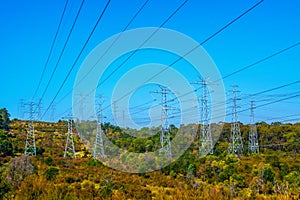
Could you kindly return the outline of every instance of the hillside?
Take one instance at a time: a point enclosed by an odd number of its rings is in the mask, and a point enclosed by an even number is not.
[[[263,122],[257,124],[260,145],[260,154],[250,155],[246,150],[240,158],[227,154],[227,143],[230,132],[230,124],[225,124],[219,141],[215,147],[214,154],[199,158],[196,140],[180,159],[159,171],[139,174],[133,174],[117,171],[107,167],[93,158],[76,135],[75,140],[76,158],[63,158],[67,129],[67,121],[60,121],[56,123],[40,122],[35,122],[35,131],[37,151],[37,157],[27,157],[23,155],[25,144],[27,125],[27,121],[12,120],[9,126],[9,130],[1,130],[1,146],[6,148],[1,148],[1,170],[0,195],[2,199],[227,199],[231,198],[238,199],[298,199],[300,192],[300,162],[299,149],[300,124],[285,124],[277,123],[267,124]],[[108,136],[113,142],[121,147],[137,152],[143,152],[148,140],[139,140],[128,138],[122,129],[108,124]],[[249,125],[241,125],[242,137],[247,141]],[[154,136],[152,149],[156,148],[156,139]]]

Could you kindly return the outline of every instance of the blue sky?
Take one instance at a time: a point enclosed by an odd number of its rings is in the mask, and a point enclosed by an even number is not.
[[[1,71],[1,86],[0,107],[6,107],[13,117],[18,117],[18,103],[20,99],[30,100],[39,81],[59,20],[65,1],[59,0],[32,1],[12,0],[3,0],[0,7],[1,41],[0,49]],[[300,41],[300,2],[295,0],[265,0],[263,3],[205,44],[204,47],[216,64],[223,77],[232,72]],[[200,43],[230,21],[256,3],[257,0],[240,1],[234,0],[191,0],[163,27],[175,30],[187,35]],[[227,91],[233,83],[239,85],[241,98],[248,94],[255,93],[298,80],[300,79],[300,44],[298,46],[261,64],[225,79],[224,83]],[[48,106],[63,80],[85,41],[106,1],[86,0],[65,52],[43,101],[44,109]],[[104,40],[121,31],[144,1],[136,0],[113,0],[83,53],[58,97],[57,101],[72,89],[76,75],[80,65],[91,50]],[[153,26],[158,26],[181,4],[182,0],[150,0],[144,9],[128,29]],[[39,91],[37,97],[41,94],[53,69],[81,1],[76,0],[70,2],[51,58]],[[257,121],[265,120],[274,117],[281,117],[293,114],[300,114],[300,97],[256,109]],[[70,95],[56,106],[56,115],[62,113],[72,104]],[[274,95],[283,94],[299,92],[299,84],[267,94]],[[249,113],[245,112],[240,115],[241,121],[248,122]],[[260,96],[257,104],[264,104],[263,100],[271,96]],[[242,109],[247,107],[248,99],[241,100]],[[47,114],[45,120],[49,119]]]

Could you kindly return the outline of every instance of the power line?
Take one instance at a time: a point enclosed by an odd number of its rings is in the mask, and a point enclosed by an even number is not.
[[[264,57],[264,58],[257,61],[239,69],[239,70],[233,72],[227,75],[222,77],[222,78],[215,81],[213,82],[217,82],[234,75],[245,70],[255,66],[278,55],[282,54],[282,53],[292,49],[293,48],[300,44],[299,42],[296,43],[286,48],[280,50],[268,56]],[[300,80],[293,82],[279,87],[277,88],[272,88],[270,91],[276,90],[284,87],[300,83]],[[193,91],[190,91],[178,97],[182,97],[188,95],[197,90],[197,89]],[[259,94],[254,94],[251,96],[257,95]],[[172,100],[171,98],[170,102]]]
[[[158,32],[163,25],[165,25],[178,11],[190,0],[185,0],[176,10],[172,12],[170,16],[152,33],[140,46],[140,48],[156,34],[156,32]],[[97,87],[92,90],[89,94],[93,92],[95,90],[117,71],[120,68],[139,50],[137,49],[131,53],[116,69],[112,72],[100,83],[99,83]],[[138,12],[134,17],[134,19],[146,4],[148,2],[145,2],[142,7],[142,8],[140,8]],[[60,102],[67,96],[71,93],[71,91],[65,95],[59,102]],[[108,106],[103,109],[104,110],[112,105],[110,103]],[[124,28],[124,31],[128,28],[130,24]],[[104,54],[100,57],[102,57],[106,54]],[[99,58],[97,62],[99,62],[100,59]],[[120,37],[119,35],[116,40]],[[133,19],[129,22],[133,21]],[[95,66],[96,65],[92,66],[95,67]],[[110,46],[109,48],[111,48]],[[108,51],[107,49],[106,51]],[[88,73],[90,73],[89,71]]]
[[[99,62],[107,53],[114,45],[119,39],[122,35],[122,33],[118,35],[110,45],[105,51],[102,55],[93,66],[86,74],[82,79],[78,81],[77,85],[75,87],[79,85],[81,81],[85,79],[97,65]],[[139,14],[143,9],[149,1],[150,0],[146,0],[144,3],[139,9],[131,19],[127,25],[123,28],[122,32],[126,31],[131,24],[134,20]]]
[[[299,121],[300,119],[300,117],[296,118],[295,118],[283,120],[281,122],[294,121]]]
[[[276,52],[271,55],[265,57],[249,65],[237,70],[238,71],[235,71],[223,77],[222,76],[222,80],[223,80],[231,76],[243,71],[252,67],[265,61],[270,59],[271,58],[281,54],[299,45],[300,43],[300,42],[298,42],[288,47],[278,51],[279,52]]]
[[[273,100],[275,98],[269,99],[273,101],[270,101],[269,102],[262,104],[258,105],[254,108],[258,108],[273,104],[295,98],[300,97],[300,91],[296,93],[293,93],[287,97],[282,98],[275,100]],[[250,96],[252,97],[258,95],[259,95],[272,91],[276,89],[278,89],[283,88],[280,86],[278,87],[273,88],[260,92],[256,93],[253,95],[248,95],[245,99],[249,98]],[[234,113],[227,113],[224,115],[215,116],[215,118],[226,117],[231,115]],[[237,111],[237,114],[250,110],[250,108],[248,108],[246,109]],[[178,117],[181,115],[176,115],[178,116],[174,116],[174,117]],[[284,84],[287,85],[291,85],[289,84]],[[226,104],[228,103],[227,101]],[[257,100],[256,102],[258,102]],[[211,120],[213,120],[212,118]]]
[[[203,45],[204,44],[217,35],[227,28],[235,22],[237,21],[252,10],[261,4],[264,0],[261,0],[240,15],[234,19],[229,23],[227,24],[216,32],[201,43],[200,45]]]
[[[44,96],[47,91],[50,84],[56,71],[60,61],[62,57],[67,45],[74,28],[77,21],[80,13],[82,9],[83,5],[85,1],[86,0],[82,0],[81,4],[78,11],[77,12],[75,19],[70,30],[68,35],[61,52],[57,61],[51,75],[49,80],[48,81],[46,86],[42,94],[41,98],[42,100]]]
[[[78,61],[80,57],[88,43],[90,39],[97,27],[104,14],[108,7],[111,1],[112,0],[108,0],[106,4],[97,21],[88,37],[88,38],[82,48],[75,60],[69,71],[66,76],[59,88],[56,94],[52,100],[50,104],[47,108],[42,117],[43,118],[50,108],[53,103],[60,92],[64,85],[71,73]]]
[[[206,39],[201,43],[193,48],[185,54],[178,59],[173,62],[172,64],[167,67],[150,78],[149,80],[145,81],[146,82],[153,79],[161,73],[168,69],[170,67],[175,64],[183,58],[207,42],[220,33],[231,25],[239,19],[248,13],[262,3],[265,0],[262,0],[257,3],[235,18],[216,32]],[[137,50],[134,50],[129,56],[111,73],[108,76],[103,82],[99,83],[99,84],[95,89],[90,92],[92,92],[96,89],[104,82],[124,64],[135,54]],[[173,16],[178,12],[180,8],[184,6],[184,4],[188,1],[185,1],[178,9],[177,8],[173,14],[164,21],[160,27],[161,29],[162,25],[166,24],[168,20],[170,20],[172,16]],[[158,28],[155,32],[150,35],[150,36],[146,41],[142,43],[141,48],[155,33],[159,30]],[[119,101],[131,93],[133,91],[131,91],[127,93],[119,99],[116,101]],[[110,107],[112,105],[111,104],[102,109],[104,110]],[[187,93],[180,96],[182,96],[192,93],[190,92]]]
[[[81,93],[77,94],[74,94],[79,96],[79,104],[80,104],[79,108],[79,112],[78,115],[79,113],[78,119],[79,124],[81,121],[85,119],[84,111],[85,105],[83,104],[87,103],[85,101],[85,96]]]
[[[296,144],[300,144],[300,142],[295,142],[291,143],[280,143],[266,144],[258,145],[261,147],[277,146],[282,146]]]
[[[57,104],[53,103],[51,107],[50,121],[54,121],[55,119],[55,108],[56,110],[55,105]]]
[[[257,93],[255,93],[248,96],[252,97],[250,96],[256,96],[261,94],[264,93],[276,90],[281,89],[288,86],[294,85],[300,83],[300,80],[292,82],[291,83],[285,84],[281,86],[280,86],[267,90]]]
[[[290,99],[295,98],[300,96],[300,94],[294,94],[288,97],[282,98],[276,100],[270,101],[272,102],[265,103],[255,107],[256,108],[265,106],[269,105],[283,101]],[[247,109],[238,111],[237,113],[246,112],[244,111],[252,110],[254,106],[251,107]],[[287,121],[292,121],[299,120],[300,118],[294,118],[290,119],[287,119],[282,121],[282,122]],[[258,145],[258,141],[256,146],[258,150],[259,146],[263,147],[264,146],[275,146],[273,145],[275,144],[270,145],[271,144],[265,145]],[[300,115],[290,115],[286,117],[298,116]],[[270,90],[266,90],[265,92],[272,91],[272,89],[268,89]],[[251,123],[249,124],[254,124],[254,118]],[[226,115],[226,116],[230,115],[233,113],[229,113],[227,114]],[[262,94],[262,92],[258,93],[255,94]],[[274,145],[282,145],[280,144],[276,144]],[[274,87],[277,88],[281,88],[279,87]]]
[[[279,117],[275,117],[266,119],[263,121],[268,121],[272,120],[283,119],[290,117],[300,116],[300,114],[292,114],[294,115],[290,115]]]
[[[261,59],[258,61],[254,63],[252,63],[252,64],[242,68],[239,70],[228,75],[222,78],[226,78],[233,75],[238,73],[249,68],[258,64],[271,58],[280,54],[282,54],[282,53],[295,47],[300,44],[299,43],[299,42],[282,50],[280,50],[280,51],[273,54],[262,59]]]
[[[252,94],[247,95],[242,99],[240,100],[246,100],[250,98],[250,97],[252,98],[263,94],[266,93],[287,87],[298,83],[300,81],[294,81],[294,82],[286,84],[269,89],[259,92]],[[300,92],[296,92],[292,93],[287,93],[274,96],[273,94],[273,98],[263,99],[259,101],[255,101],[258,102],[263,102],[268,101],[268,102],[276,100],[278,97],[295,96],[297,97],[299,93]],[[218,106],[223,106],[228,104],[232,102],[229,101],[225,101],[223,102],[218,102],[223,104],[220,104],[212,105],[209,107]],[[144,111],[148,109],[148,107],[145,108],[140,110],[133,113],[132,114],[142,113]],[[183,112],[188,112],[193,111],[196,107],[194,106],[192,107],[187,109]],[[179,116],[183,113],[181,112],[176,112],[174,116],[175,117],[181,117]],[[241,104],[240,107],[246,105],[248,105],[248,103],[244,103],[246,104]],[[176,100],[174,99],[176,98],[169,100],[168,102]],[[224,116],[219,116],[221,117],[225,117],[229,115],[222,115]],[[159,104],[158,104],[154,106],[159,106]],[[246,111],[250,109],[245,110]],[[175,115],[178,114],[180,115]],[[201,123],[203,122],[202,120]],[[215,111],[217,111],[216,109]]]
[[[42,99],[39,99],[37,105],[37,109],[36,107],[37,111],[37,115],[38,113],[37,118],[40,119],[41,118],[42,112]]]
[[[51,56],[54,48],[54,46],[56,42],[59,31],[63,20],[68,3],[69,0],[66,0],[66,3],[65,3],[63,11],[60,18],[59,24],[56,31],[54,38],[51,45],[50,50],[45,63],[41,76],[38,83],[37,88],[36,88],[32,99],[34,99],[39,89],[44,76]]]
[[[90,69],[82,78],[82,79],[78,81],[76,85],[73,87],[76,87],[90,74],[97,65],[99,62],[107,53],[119,39],[122,35],[122,33],[115,38],[115,39],[105,51],[99,58],[97,61]],[[146,0],[144,3],[135,14],[131,19],[127,25],[123,28],[122,32],[126,31],[130,25],[131,25],[134,20],[140,13],[144,8],[149,1],[150,0]],[[73,92],[72,91],[71,89],[69,92],[67,92],[65,96],[61,98],[58,102],[59,103]]]
[[[119,69],[134,55],[138,52],[140,48],[141,48],[163,27],[178,11],[190,0],[186,0],[174,11],[173,11],[169,17],[153,32],[152,33],[143,43],[128,56],[123,62],[108,75],[103,81],[99,83],[97,87],[91,91],[91,92],[98,88],[99,88],[100,84],[101,85],[106,81]]]
[[[295,95],[287,97],[272,101],[267,103],[261,104],[255,107],[258,108],[274,104],[280,102],[290,99],[291,99],[295,98],[300,97],[300,94],[296,94],[298,95]],[[239,112],[237,113],[241,113],[247,111],[248,111],[251,109],[249,108],[246,109],[237,111]],[[233,113],[229,113],[224,115],[218,116],[215,118],[221,117],[225,117]]]
[[[267,103],[261,104],[255,107],[258,108],[263,107],[269,105],[275,104],[276,103],[281,102],[286,100],[295,98],[300,97],[300,94],[296,94],[298,95],[294,95],[289,97],[281,98],[282,99],[272,101]],[[237,113],[246,112],[244,111],[248,111],[251,109],[249,108],[246,109],[237,111]],[[233,113],[227,113],[227,114],[219,116],[215,117],[217,118],[220,117],[225,117]]]
[[[261,0],[253,6],[248,9],[241,14],[237,17],[232,20],[220,29],[206,39],[202,42],[187,52],[182,56],[181,56],[169,65],[162,70],[155,74],[147,80],[144,82],[146,83],[148,82],[174,65],[182,59],[194,51],[202,45],[203,45],[217,35],[223,31],[239,19],[248,13],[262,3],[265,0]],[[132,52],[128,58],[126,60],[113,71],[103,82],[106,80],[119,68],[131,57],[138,51],[136,50]],[[124,95],[116,101],[119,101],[130,94],[133,90]],[[150,35],[150,37],[141,45],[144,45],[158,30],[157,28],[157,31]],[[95,88],[96,90],[101,84],[101,83]],[[103,108],[105,109],[112,105],[108,105],[110,106]],[[171,18],[169,17],[167,20],[168,20]],[[162,25],[166,23],[165,21]],[[184,5],[186,2],[185,0]],[[178,11],[179,9],[175,10]],[[190,94],[191,92],[187,93]],[[183,6],[182,4],[181,8]],[[172,16],[174,15],[173,13]],[[185,95],[180,95],[183,96]]]
[[[283,88],[289,86],[294,85],[289,83],[281,86],[269,89],[253,94],[245,95],[244,99],[242,97],[241,100],[247,100],[251,97],[257,96],[265,93]],[[273,100],[279,97],[283,97],[295,95],[300,93],[299,92],[295,92],[293,93],[288,93],[277,95],[272,95],[272,98],[264,99],[258,101],[258,100],[255,102],[262,102],[266,101],[268,102]],[[216,108],[221,106],[225,106],[231,103],[230,101],[225,101],[221,102],[216,103],[218,104],[210,105],[210,109],[212,107]],[[132,113],[130,114],[133,114],[142,113],[142,112],[147,110],[149,108],[147,107],[144,108],[139,110]],[[194,110],[198,106],[192,106],[194,107],[186,108],[184,112],[186,113]],[[240,103],[240,107],[247,105],[248,105],[248,101],[247,103],[241,104]],[[181,110],[177,112],[176,112],[172,114],[182,114]],[[215,113],[216,112],[220,109],[214,109]],[[155,105],[153,107],[159,106],[159,104]],[[178,117],[181,115],[174,115]],[[292,82],[295,84],[296,84],[296,82]],[[175,100],[174,98],[173,101]],[[201,122],[203,122],[202,120]],[[170,100],[169,101],[170,103]]]

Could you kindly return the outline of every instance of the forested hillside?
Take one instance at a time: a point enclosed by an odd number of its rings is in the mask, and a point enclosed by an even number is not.
[[[277,122],[270,124],[262,122],[256,124],[259,135],[260,153],[255,155],[247,153],[247,141],[249,129],[249,125],[240,124],[245,148],[243,155],[239,157],[227,154],[230,131],[230,124],[225,123],[220,137],[214,150],[214,154],[203,157],[198,157],[198,146],[196,140],[180,159],[159,171],[137,174],[123,173],[105,166],[100,162],[94,159],[76,135],[75,140],[76,158],[63,158],[67,129],[67,121],[60,121],[56,123],[40,122],[34,122],[35,130],[37,154],[34,158],[23,155],[24,151],[27,127],[27,121],[13,120],[9,121],[7,110],[1,110],[0,153],[1,176],[0,181],[0,199],[231,199],[300,199],[300,159],[299,155],[300,145],[300,123],[292,124],[284,124]],[[129,138],[121,128],[105,124],[107,130],[106,135],[116,144],[133,152],[143,152],[155,149],[158,138],[142,139]],[[172,135],[176,135],[176,127],[173,127]]]

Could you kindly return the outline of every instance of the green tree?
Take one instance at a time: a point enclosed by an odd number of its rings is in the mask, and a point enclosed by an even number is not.
[[[11,156],[13,155],[13,149],[12,144],[9,139],[8,133],[3,131],[4,130],[0,130],[0,157]]]
[[[294,131],[288,132],[284,134],[284,139],[285,137],[287,144],[288,142],[287,149],[289,151],[293,151],[294,153],[294,159],[296,159],[296,154],[297,152],[300,148],[300,129],[298,133],[297,129],[296,128],[296,131]]]
[[[0,129],[9,130],[9,128],[10,118],[9,120],[10,115],[7,110],[6,108],[1,108],[0,111]]]
[[[145,152],[146,150],[146,146],[145,144],[147,140],[144,138],[137,138],[133,140],[132,145],[135,151],[138,152]]]

